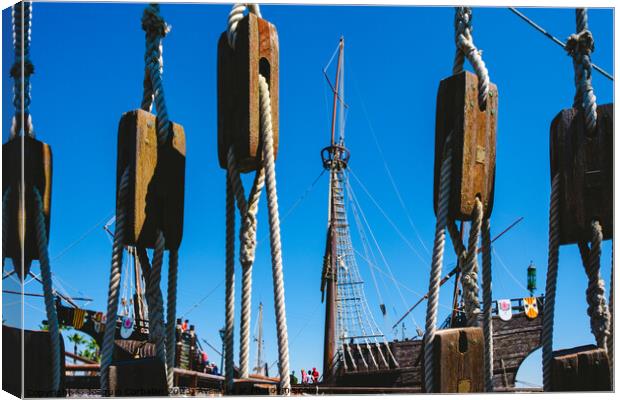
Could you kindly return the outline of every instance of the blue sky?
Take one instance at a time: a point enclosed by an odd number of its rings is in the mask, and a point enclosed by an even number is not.
[[[262,6],[263,16],[277,26],[280,46],[280,149],[277,166],[280,211],[283,217],[321,172],[319,151],[328,144],[331,101],[322,71],[342,34],[346,41],[347,144],[352,153],[350,167],[416,251],[406,244],[354,178],[351,183],[397,280],[409,289],[402,289],[408,306],[427,290],[430,256],[423,247],[432,248],[435,220],[432,204],[435,104],[439,81],[451,74],[454,52],[453,7],[418,7]],[[37,70],[32,79],[32,116],[38,138],[52,145],[54,157],[52,219],[50,250],[53,271],[70,294],[94,297],[88,308],[104,310],[112,245],[100,227],[114,212],[117,126],[122,113],[140,106],[143,73],[144,35],[140,25],[143,4],[90,4],[34,3],[31,58]],[[491,230],[497,233],[521,215],[526,219],[494,245],[494,298],[526,297],[526,268],[531,260],[538,266],[538,293],[543,292],[546,266],[549,189],[549,124],[557,112],[572,105],[574,91],[572,62],[565,52],[504,8],[474,8],[473,33],[499,94],[496,191]],[[173,29],[164,41],[164,84],[170,118],[185,127],[187,143],[185,229],[180,254],[178,315],[182,315],[209,292],[215,292],[187,315],[201,336],[219,348],[218,331],[224,323],[224,174],[217,162],[216,54],[218,37],[225,28],[229,5],[162,5],[162,14]],[[320,302],[319,283],[326,228],[327,180],[326,174],[282,222],[282,240],[291,364],[293,370],[321,365],[324,307]],[[562,247],[555,329],[555,349],[592,343],[585,301],[586,280],[576,246]],[[259,300],[265,304],[266,360],[272,363],[277,357],[265,198],[259,209],[258,248],[254,272],[253,308],[256,312]],[[379,302],[367,264],[358,259],[371,309],[384,332],[392,339],[391,325],[406,309],[390,280],[378,283],[389,313],[385,319],[380,315]],[[592,61],[613,72],[613,12],[609,9],[590,9],[589,18],[596,45]],[[2,11],[3,141],[7,141],[12,110],[9,71],[12,61],[10,8]],[[521,9],[562,41],[575,30],[574,9]],[[613,83],[595,72],[592,79],[599,104],[613,102]],[[25,326],[33,329],[44,318],[43,301],[27,298]],[[540,358],[535,356],[525,364],[519,379],[540,384]],[[407,209],[401,207],[373,137],[372,128]],[[610,243],[604,243],[601,275],[608,282],[611,262]],[[10,322],[15,315],[17,299],[5,294],[3,312]],[[452,283],[441,290],[442,320],[451,301]],[[424,326],[424,304],[412,314],[419,325]],[[456,259],[450,250],[445,260],[446,272]],[[406,336],[414,335],[414,322],[408,318]],[[27,291],[40,291],[36,282],[27,284]],[[410,215],[422,241],[417,237],[406,215]],[[16,288],[15,283],[7,279],[4,288]],[[62,251],[89,232],[84,238],[66,252]],[[354,245],[360,246],[358,235],[353,231]],[[212,361],[220,358],[210,351]]]

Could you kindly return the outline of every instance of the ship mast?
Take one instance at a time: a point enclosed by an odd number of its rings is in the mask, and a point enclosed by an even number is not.
[[[330,171],[329,199],[328,208],[328,232],[322,282],[322,288],[324,292],[326,305],[324,343],[323,382],[328,382],[334,378],[336,362],[335,358],[338,340],[336,327],[337,319],[337,240],[337,229],[331,224],[335,221],[334,210],[334,187],[336,180],[335,173],[340,169],[345,168],[349,157],[349,153],[342,143],[337,145],[335,136],[337,112],[340,98],[339,89],[342,77],[342,68],[344,45],[344,38],[341,38],[339,44],[337,69],[335,83],[332,87],[333,95],[333,107],[331,129],[331,145],[322,150],[323,167]]]
[[[258,333],[256,338],[257,344],[257,356],[256,365],[254,369],[255,372],[260,375],[265,375],[263,357],[262,353],[263,353],[264,340],[263,339],[263,306],[262,302],[259,303],[258,318],[257,323]]]

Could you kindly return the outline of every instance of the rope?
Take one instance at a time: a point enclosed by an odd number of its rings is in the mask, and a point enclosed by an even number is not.
[[[556,174],[552,179],[552,183],[550,199],[549,222],[549,235],[548,266],[545,291],[546,295],[544,304],[542,340],[543,382],[544,391],[551,391],[551,377],[553,342],[553,326],[555,306],[555,301],[559,255],[559,197],[560,175]]]
[[[478,316],[480,312],[478,277],[478,265],[477,261],[478,243],[482,221],[482,204],[480,200],[476,198],[472,216],[472,220],[469,235],[467,254],[463,265],[461,281],[463,289],[464,309],[468,322],[468,326],[478,326]]]
[[[434,377],[433,346],[436,330],[437,312],[439,297],[440,282],[443,260],[445,240],[445,229],[447,225],[450,191],[452,152],[450,151],[451,147],[451,133],[447,139],[444,148],[443,160],[441,168],[440,183],[437,212],[437,217],[429,286],[429,295],[427,304],[426,319],[426,332],[424,338],[424,354],[425,388],[428,393],[432,392],[434,387]]]
[[[471,24],[472,16],[472,11],[471,7],[455,7],[455,41],[457,49],[455,55],[453,67],[453,74],[457,74],[463,71],[465,57],[470,62],[475,71],[478,78],[478,98],[479,108],[485,111],[489,88],[489,80],[488,71],[484,62],[481,57],[482,52],[478,50],[473,42],[473,38],[471,32],[473,29]]]
[[[277,330],[279,364],[280,388],[281,394],[290,394],[289,358],[288,347],[288,335],[286,318],[284,284],[280,234],[280,222],[279,217],[274,155],[273,148],[273,140],[271,104],[269,89],[266,79],[259,74],[259,84],[261,120],[261,134],[263,141],[263,154],[266,179],[271,252],[273,281],[274,281],[274,300]]]
[[[156,357],[164,364],[166,364],[165,345],[165,330],[163,320],[163,300],[160,287],[161,277],[161,270],[163,263],[163,258],[165,246],[165,240],[162,231],[158,230],[152,258],[152,265],[148,281],[146,284],[146,296],[153,298],[153,307],[149,309],[149,338],[150,342],[155,343],[156,353]]]
[[[3,192],[2,205],[2,264],[4,267],[4,262],[7,252],[6,243],[8,232],[8,223],[9,225],[8,217],[7,208],[11,192],[11,188],[10,186]]]
[[[167,294],[167,314],[166,337],[166,350],[167,382],[169,389],[174,386],[175,351],[176,349],[176,310],[177,290],[178,250],[169,250],[169,257],[168,283]]]
[[[121,277],[120,269],[122,264],[123,251],[125,228],[125,219],[126,215],[125,204],[128,193],[129,179],[129,168],[126,168],[121,178],[119,188],[117,204],[116,224],[114,237],[108,295],[108,301],[105,328],[101,354],[100,369],[100,387],[104,396],[109,395],[109,367],[112,361],[114,345],[114,339],[116,328],[116,318],[119,294],[119,288]]]
[[[611,374],[613,378],[614,358],[614,335],[613,330],[614,324],[613,318],[614,314],[613,307],[614,272],[613,257],[613,245],[612,247],[612,255],[611,270],[610,287],[609,304],[610,326],[610,333],[607,339],[607,349]]]
[[[490,222],[490,218],[484,218],[482,223],[481,236],[482,246],[485,250],[482,254],[482,262],[483,268],[482,272],[483,294],[483,328],[485,344],[484,366],[486,392],[493,392],[493,334],[492,311],[492,280],[491,257],[491,243]]]
[[[22,126],[25,121],[25,132],[29,137],[34,137],[34,129],[32,123],[32,119],[29,112],[29,106],[31,102],[30,83],[30,77],[34,72],[34,66],[29,58],[30,52],[31,29],[32,7],[32,3],[23,1],[12,6],[12,18],[13,44],[15,52],[15,61],[11,68],[10,73],[14,81],[13,90],[13,103],[15,110],[10,131],[10,138],[13,139],[22,131]]]
[[[235,202],[232,185],[231,172],[227,170],[226,183],[226,267],[225,276],[226,280],[225,301],[225,336],[224,340],[226,389],[228,394],[233,393],[234,383],[234,319],[235,297],[234,245],[235,239]]]
[[[569,55],[573,57],[573,63],[575,74],[575,81],[576,91],[573,108],[583,108],[585,115],[586,132],[590,135],[594,134],[596,128],[597,112],[596,95],[595,97],[591,81],[592,67],[591,58],[591,54],[594,50],[594,42],[592,34],[588,29],[587,18],[587,9],[580,8],[576,9],[577,32],[569,37],[566,44],[566,49]]]
[[[244,18],[244,14],[247,9],[250,12],[255,14],[257,17],[261,18],[260,8],[258,4],[238,3],[233,5],[231,12],[229,13],[227,25],[227,34],[228,42],[231,48],[235,49],[236,39],[236,30],[239,22]]]
[[[165,22],[159,13],[160,8],[158,4],[151,4],[145,8],[142,19],[142,27],[146,34],[145,74],[144,83],[144,91],[142,103],[142,109],[150,111],[154,99],[157,112],[157,130],[158,142],[160,145],[164,143],[168,140],[170,128],[170,123],[166,105],[162,80],[163,68],[163,54],[162,40],[171,29]]]
[[[604,282],[600,277],[600,266],[601,244],[603,237],[601,225],[598,221],[593,221],[592,226],[592,244],[588,256],[588,262],[586,267],[586,271],[588,278],[588,286],[586,292],[588,307],[587,312],[590,318],[591,330],[596,339],[598,347],[607,350],[607,339],[610,335],[610,316],[605,297],[605,286]]]
[[[240,232],[240,260],[243,272],[242,279],[242,293],[240,339],[240,366],[241,376],[246,379],[249,375],[249,353],[251,334],[250,330],[251,320],[252,269],[255,258],[257,222],[256,215],[258,211],[258,203],[264,183],[264,170],[262,166],[256,171],[254,182],[248,200],[246,201],[243,187],[234,154],[233,146],[230,146],[228,154],[228,163],[233,191],[242,217],[242,224]]]
[[[60,352],[60,337],[57,311],[55,307],[51,271],[48,250],[48,241],[46,229],[45,218],[43,211],[43,202],[39,191],[35,186],[34,191],[36,206],[38,211],[36,221],[36,227],[40,267],[43,286],[45,306],[49,329],[51,344],[52,368],[52,392],[58,393],[60,386],[61,373],[60,368],[61,357]]]

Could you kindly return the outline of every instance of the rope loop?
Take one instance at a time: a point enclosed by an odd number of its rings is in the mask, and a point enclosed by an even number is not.
[[[142,18],[142,29],[146,32],[147,36],[155,37],[159,37],[163,38],[170,31],[170,27],[159,13],[160,9],[159,4],[152,3],[145,8]]]
[[[453,66],[453,74],[457,74],[463,71],[465,57],[470,62],[478,78],[478,99],[479,107],[483,112],[486,108],[490,81],[487,68],[482,58],[482,51],[477,49],[473,41],[472,33],[473,29],[471,23],[473,16],[471,7],[455,7],[455,43],[457,48]]]
[[[230,13],[229,14],[227,24],[227,34],[228,42],[231,48],[235,49],[236,39],[236,30],[239,22],[244,18],[246,10],[254,14],[261,19],[260,9],[258,4],[242,3],[234,4]]]

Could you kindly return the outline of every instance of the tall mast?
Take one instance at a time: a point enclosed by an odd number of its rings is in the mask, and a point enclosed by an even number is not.
[[[335,211],[333,196],[336,179],[335,174],[338,169],[345,168],[349,153],[342,145],[336,145],[336,120],[340,95],[339,90],[342,71],[342,65],[344,46],[344,38],[340,38],[338,59],[335,83],[333,87],[333,105],[330,146],[322,150],[323,168],[330,170],[329,202],[328,211],[328,231],[326,249],[326,264],[324,268],[322,288],[326,293],[325,299],[326,304],[324,342],[323,382],[328,382],[332,380],[335,374],[337,341],[337,278],[337,230],[333,225],[335,218]]]
[[[257,359],[256,363],[255,372],[260,375],[265,375],[264,367],[264,363],[262,359],[263,347],[264,343],[263,338],[263,305],[261,301],[259,304],[258,318],[257,322],[258,326],[258,334],[256,339],[258,343],[257,348]]]

